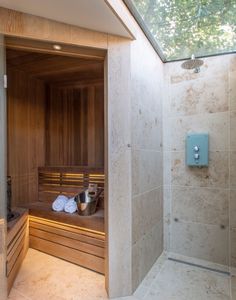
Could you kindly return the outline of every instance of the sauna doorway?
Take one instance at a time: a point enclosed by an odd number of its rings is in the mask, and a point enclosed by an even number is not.
[[[104,92],[104,55],[97,55],[91,50],[83,50],[77,54],[76,49],[61,51],[60,46],[51,44],[41,48],[38,43],[31,45],[30,41],[16,41],[12,39],[7,39],[6,53],[8,85],[7,90],[7,169],[9,198],[8,205],[13,212],[19,213],[19,218],[28,211],[29,229],[28,234],[30,247],[100,273],[105,274],[105,255],[104,188],[106,184],[106,178],[104,169],[105,155],[104,139],[105,135],[104,114],[105,109]],[[87,188],[90,183],[94,183],[103,190],[98,202],[96,213],[90,216],[81,216],[77,213],[56,212],[52,210],[52,203],[60,193],[70,198]],[[12,284],[19,268],[14,268],[14,264],[21,265],[17,260],[18,255],[15,262],[10,262],[12,267],[8,268],[9,288]],[[27,245],[20,246],[27,252]]]

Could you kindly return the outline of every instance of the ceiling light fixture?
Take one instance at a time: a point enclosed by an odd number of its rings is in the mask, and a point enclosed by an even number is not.
[[[54,50],[60,51],[62,48],[60,45],[56,44],[54,44],[53,47]]]

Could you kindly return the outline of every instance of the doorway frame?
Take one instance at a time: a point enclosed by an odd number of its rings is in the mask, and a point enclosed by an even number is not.
[[[104,77],[103,75],[104,83],[104,171],[105,175],[104,194],[104,211],[105,233],[105,286],[108,296],[109,294],[109,248],[108,243],[109,239],[108,220],[108,176],[108,63],[107,54],[108,50],[106,49],[95,48],[75,45],[68,43],[41,40],[32,38],[26,38],[19,36],[14,36],[3,34],[4,39],[4,43],[5,51],[7,48],[11,49],[50,54],[61,56],[75,57],[89,59],[100,61],[103,61],[104,69]],[[60,50],[53,49],[54,44],[62,46]],[[7,96],[6,98],[6,104],[7,102]]]
[[[132,272],[133,255],[132,232],[132,137],[131,111],[132,81],[131,75],[132,71],[131,50],[133,40],[131,39],[87,29],[72,25],[59,22],[34,15],[0,7],[0,33],[6,36],[37,40],[41,41],[66,44],[86,48],[99,49],[107,52],[106,57],[106,68],[107,76],[105,84],[106,102],[107,116],[106,116],[108,136],[106,138],[107,162],[106,171],[108,175],[107,186],[107,212],[106,226],[107,233],[107,265],[106,288],[110,297],[113,298],[129,296],[133,293]]]
[[[3,299],[7,298],[7,275],[6,277],[7,269],[6,265],[7,255],[7,195],[6,191],[7,165],[6,161],[7,145],[7,99],[5,81],[4,75],[6,71],[6,65],[5,40],[4,35],[0,33],[0,96],[0,270],[1,268],[0,277],[0,288],[1,294],[0,298]]]

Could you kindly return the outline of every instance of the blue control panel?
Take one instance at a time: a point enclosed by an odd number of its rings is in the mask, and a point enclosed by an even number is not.
[[[209,137],[208,133],[203,133],[199,134],[195,133],[188,133],[186,139],[186,164],[189,166],[208,166],[209,162],[209,154],[208,156],[209,148]]]

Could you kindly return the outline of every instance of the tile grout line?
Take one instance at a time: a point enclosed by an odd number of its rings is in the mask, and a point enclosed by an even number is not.
[[[230,92],[228,94],[228,105],[229,109],[228,114],[228,119],[229,124],[228,129],[228,137],[229,135],[228,147],[230,151],[229,152],[228,166],[229,176],[229,186],[228,205],[229,224],[228,239],[229,239],[228,244],[228,261],[230,273],[231,273],[231,212],[231,174],[231,149],[231,107]],[[232,300],[232,274],[230,278],[230,284],[229,282],[230,288],[230,297]],[[230,70],[228,68],[228,91],[230,91]]]
[[[16,292],[27,300],[32,300],[34,299],[30,298],[21,292],[15,287],[13,287],[16,291]]]

